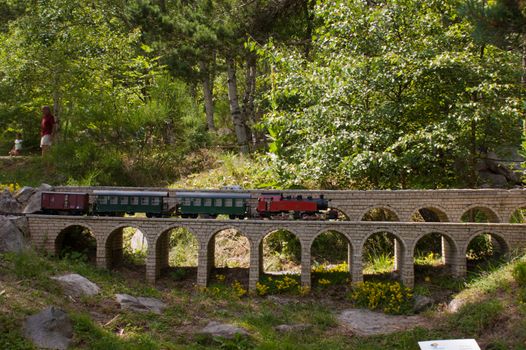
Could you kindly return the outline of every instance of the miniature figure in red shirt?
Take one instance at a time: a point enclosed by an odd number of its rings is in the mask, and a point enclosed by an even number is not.
[[[41,122],[41,141],[40,145],[42,150],[42,155],[44,155],[49,149],[52,144],[52,139],[54,131],[55,120],[53,115],[51,114],[51,110],[49,106],[44,106],[42,109],[43,114]]]

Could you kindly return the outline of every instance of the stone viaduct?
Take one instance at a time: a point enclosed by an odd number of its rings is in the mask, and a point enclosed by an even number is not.
[[[466,274],[466,253],[471,240],[481,234],[490,234],[503,252],[526,248],[526,224],[511,224],[512,215],[519,209],[526,208],[526,191],[521,189],[508,190],[419,190],[397,191],[283,191],[284,194],[311,196],[323,195],[349,220],[341,221],[309,221],[291,220],[283,221],[250,219],[245,220],[183,219],[173,218],[163,219],[75,216],[28,215],[31,238],[34,245],[51,253],[58,253],[63,234],[70,226],[81,226],[90,230],[97,242],[97,266],[109,268],[121,259],[123,248],[122,228],[129,227],[137,228],[145,235],[148,245],[148,253],[146,261],[146,279],[154,283],[163,268],[168,266],[169,241],[171,229],[184,228],[195,235],[199,243],[197,284],[206,287],[214,262],[215,235],[226,229],[235,229],[246,237],[250,244],[249,289],[254,290],[262,272],[262,250],[264,237],[277,230],[286,230],[297,236],[301,244],[301,281],[304,286],[311,286],[311,246],[316,237],[328,231],[338,232],[348,240],[350,273],[353,282],[363,281],[362,252],[367,239],[378,232],[389,232],[395,239],[395,267],[405,285],[414,286],[414,254],[416,245],[422,237],[432,233],[441,234],[443,260],[454,276],[461,277]],[[372,209],[383,209],[391,214],[390,221],[363,221]],[[461,217],[474,209],[484,213],[487,223],[461,222]],[[433,213],[431,222],[425,222],[419,214],[424,210]],[[54,189],[61,190],[89,192],[96,188],[67,188]],[[252,191],[254,199],[264,191]],[[171,197],[176,190],[170,190]]]

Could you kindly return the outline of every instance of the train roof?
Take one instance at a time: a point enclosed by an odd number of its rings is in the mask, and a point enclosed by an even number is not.
[[[249,193],[231,193],[211,192],[176,192],[175,195],[177,197],[203,198],[222,198],[247,199],[251,198],[251,194]]]
[[[93,194],[98,195],[103,195],[124,196],[151,196],[166,197],[168,196],[168,192],[153,191],[122,191],[100,190],[95,190],[94,189]]]
[[[88,193],[82,192],[74,192],[50,191],[44,191],[40,193],[43,194],[49,194],[66,195],[88,195]]]

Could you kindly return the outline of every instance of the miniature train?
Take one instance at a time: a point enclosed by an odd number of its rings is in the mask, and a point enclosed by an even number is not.
[[[274,219],[334,220],[338,219],[338,212],[329,207],[329,202],[322,194],[318,198],[298,196],[285,196],[281,193],[268,193],[255,198],[250,193],[237,191],[227,192],[175,192],[175,196],[169,196],[169,192],[155,191],[120,191],[96,190],[93,193],[94,198],[91,204],[88,193],[76,192],[43,192],[41,199],[41,214],[70,215],[121,216],[142,213],[149,217],[216,218],[220,215],[224,215],[231,219],[259,218]],[[252,206],[251,202],[257,202],[256,206]]]

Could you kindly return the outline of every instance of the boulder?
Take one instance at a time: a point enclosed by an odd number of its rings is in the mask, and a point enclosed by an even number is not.
[[[13,217],[0,216],[0,253],[9,252],[19,252],[26,248],[27,243],[23,232],[19,229],[15,223],[18,222],[19,218]]]
[[[214,321],[210,321],[207,326],[202,329],[199,333],[206,336],[216,337],[220,337],[230,339],[234,338],[237,335],[247,336],[250,334],[246,330],[240,327],[230,324],[225,324]]]
[[[343,325],[349,328],[355,333],[361,336],[365,336],[387,334],[413,328],[417,326],[422,327],[426,325],[426,320],[420,316],[406,316],[388,315],[381,313],[363,309],[350,309],[342,312],[338,317],[339,322]]]
[[[451,300],[447,307],[447,311],[452,312],[450,313],[455,313],[468,302],[467,301],[466,299],[456,298]]]
[[[22,208],[20,204],[12,195],[10,191],[7,189],[0,193],[0,213],[12,214],[16,214],[22,212]]]
[[[488,183],[492,185],[492,187],[508,187],[509,185],[507,178],[503,175],[494,173],[489,171],[479,171],[479,176],[483,182]]]
[[[157,314],[161,314],[163,310],[168,306],[158,299],[146,297],[135,297],[125,294],[116,294],[116,300],[120,305],[122,309],[129,309],[134,311],[143,312],[153,312]]]
[[[24,208],[29,200],[37,190],[37,189],[28,186],[24,186],[15,194],[15,198]]]
[[[53,279],[57,281],[61,285],[64,290],[65,294],[76,297],[85,296],[91,296],[96,295],[100,292],[100,288],[95,284],[86,278],[80,275],[76,274],[67,274],[67,275],[51,277]]]
[[[132,252],[142,252],[147,250],[148,246],[146,238],[143,233],[139,230],[137,229],[135,233],[133,235],[130,241],[130,247]]]
[[[27,201],[23,211],[26,214],[35,213],[41,210],[41,193],[44,191],[50,191],[54,188],[52,186],[45,184],[41,184],[30,197]]]
[[[32,341],[37,348],[50,349],[67,349],[71,341],[73,334],[73,328],[71,320],[67,314],[62,310],[52,306],[45,309],[41,312],[27,318],[24,324],[24,336],[28,339]]]
[[[413,311],[414,313],[418,313],[423,311],[430,307],[434,304],[434,299],[431,298],[426,296],[420,295],[415,295],[413,298]]]
[[[294,324],[290,325],[286,324],[282,324],[275,327],[276,332],[285,333],[290,332],[305,331],[312,327],[312,325],[308,324]]]

